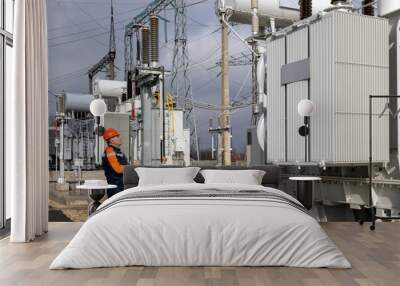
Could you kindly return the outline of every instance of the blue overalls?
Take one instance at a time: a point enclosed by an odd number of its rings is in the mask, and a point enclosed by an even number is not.
[[[107,189],[107,193],[108,199],[115,194],[124,190],[123,179],[123,166],[128,165],[128,161],[126,157],[122,151],[118,148],[113,146],[108,146],[105,151],[102,157],[102,164],[108,184],[117,185],[117,188],[111,189]]]

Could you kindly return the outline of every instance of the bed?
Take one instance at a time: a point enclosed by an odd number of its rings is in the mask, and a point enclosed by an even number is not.
[[[127,167],[124,174],[124,183],[127,189],[104,202],[99,208],[85,223],[73,239],[51,264],[49,269],[109,267],[140,265],[149,266],[273,266],[351,268],[350,263],[322,229],[316,220],[311,217],[300,203],[289,195],[275,188],[279,182],[279,169],[271,166],[262,166],[266,173],[262,180],[263,185],[201,183],[201,176],[196,176],[195,183],[138,186],[138,177],[133,168]]]

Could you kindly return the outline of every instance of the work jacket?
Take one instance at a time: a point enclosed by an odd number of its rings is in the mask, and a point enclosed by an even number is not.
[[[117,185],[117,187],[113,193],[117,193],[118,192],[123,191],[124,187],[123,182],[123,166],[128,164],[128,160],[124,154],[119,148],[112,146],[108,146],[105,150],[102,159],[102,164],[108,184]]]

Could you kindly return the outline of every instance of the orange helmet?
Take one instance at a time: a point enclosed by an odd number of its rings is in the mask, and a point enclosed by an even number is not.
[[[108,128],[104,133],[103,135],[103,139],[106,141],[107,141],[114,137],[119,136],[120,136],[120,134],[117,129],[112,128]]]

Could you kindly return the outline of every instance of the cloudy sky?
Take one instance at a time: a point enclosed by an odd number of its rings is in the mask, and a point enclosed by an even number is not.
[[[63,90],[68,92],[87,93],[88,87],[87,70],[107,52],[110,20],[110,0],[47,0],[48,18],[49,48],[49,88],[51,94],[56,94]],[[215,0],[186,0],[187,10],[187,26],[190,73],[194,101],[205,102],[216,105],[220,105],[220,68],[213,68],[220,58],[220,40],[219,23],[215,13]],[[115,27],[117,52],[116,64],[118,68],[117,79],[123,80],[124,66],[124,26],[148,4],[151,0],[114,0]],[[248,98],[251,92],[250,72],[250,66],[244,67],[232,67],[230,75],[230,91],[231,99]],[[235,150],[244,152],[245,148],[245,132],[250,123],[250,108],[245,108],[232,113],[232,145]],[[165,42],[163,24],[160,25],[161,62],[167,69],[171,69],[173,42],[173,10],[169,8],[166,12],[166,18],[171,21],[167,26],[167,42]],[[208,120],[211,116],[215,121],[219,112],[196,109],[196,113],[201,149],[210,148],[210,137],[208,133]],[[230,39],[230,55],[239,55],[243,52],[248,53],[246,47],[231,34]],[[250,26],[243,25],[234,27],[244,38],[250,35]],[[51,96],[51,106],[55,109],[55,98]]]

